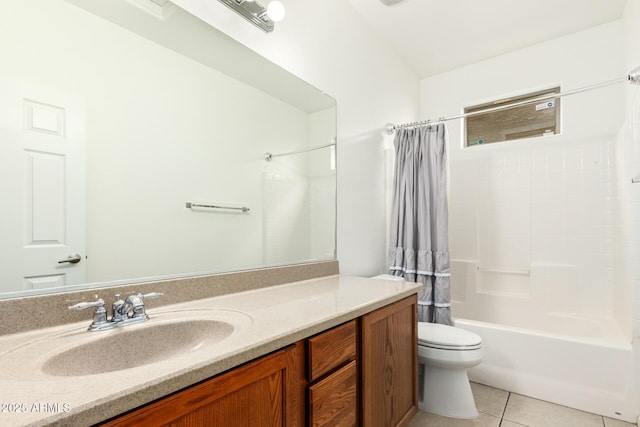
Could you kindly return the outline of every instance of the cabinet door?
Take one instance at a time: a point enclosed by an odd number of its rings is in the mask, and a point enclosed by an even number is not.
[[[378,426],[383,427],[402,426],[407,425],[417,410],[417,296],[412,296],[375,311],[362,317],[361,329],[362,415],[363,426],[368,427]]]
[[[204,426],[227,427],[247,427],[300,426],[299,421],[302,417],[300,411],[304,411],[304,397],[299,378],[302,346],[298,344],[246,364],[199,384],[193,386],[131,412],[104,424],[108,426],[158,426],[193,427]]]

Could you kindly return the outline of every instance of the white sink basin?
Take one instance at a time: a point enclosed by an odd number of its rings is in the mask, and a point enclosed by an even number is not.
[[[180,357],[196,360],[200,357],[215,355],[216,347],[229,338],[241,332],[252,324],[251,316],[238,311],[218,309],[198,309],[149,313],[151,319],[145,322],[99,332],[88,332],[85,327],[80,330],[76,328],[51,336],[47,336],[33,340],[21,347],[0,353],[0,364],[13,369],[2,369],[3,375],[11,378],[28,380],[45,377],[62,377],[96,375],[140,367],[163,362]]]

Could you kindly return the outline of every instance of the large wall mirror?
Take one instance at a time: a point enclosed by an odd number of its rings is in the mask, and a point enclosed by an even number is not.
[[[0,298],[227,271],[335,259],[335,213],[336,187],[335,164],[336,108],[335,100],[168,2],[148,0],[18,0],[7,2],[0,18],[0,50],[4,56],[0,74],[0,186],[3,202],[0,217]],[[264,159],[267,152],[275,154],[270,162]]]

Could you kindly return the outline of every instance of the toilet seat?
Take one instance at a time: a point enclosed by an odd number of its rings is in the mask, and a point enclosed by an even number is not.
[[[457,351],[468,350],[475,350],[481,348],[482,340],[480,336],[471,332],[451,326],[424,322],[418,322],[418,345],[443,350],[453,350]]]

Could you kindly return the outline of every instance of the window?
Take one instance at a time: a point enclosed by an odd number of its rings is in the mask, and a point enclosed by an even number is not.
[[[560,86],[545,90],[465,108],[464,112],[468,113],[510,104],[514,104],[532,99],[532,103],[493,112],[473,116],[465,118],[465,148],[478,145],[512,140],[560,133],[560,98],[551,98],[534,102],[533,100],[542,96],[560,92]]]

